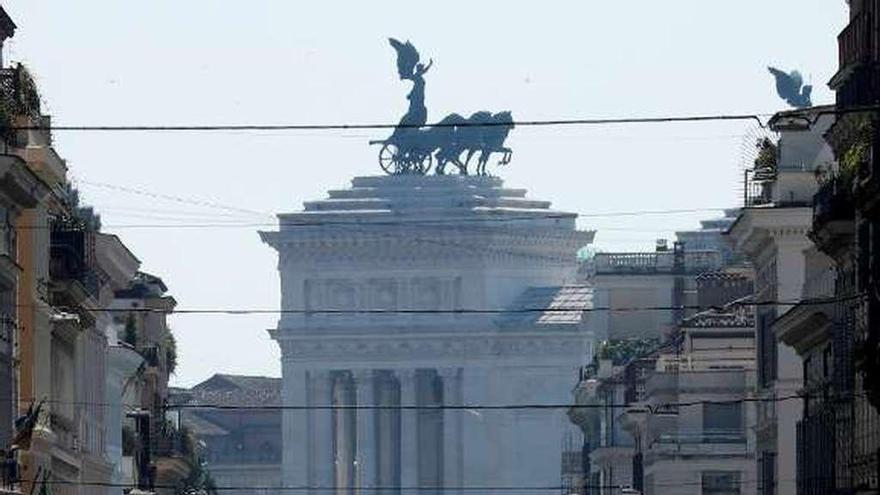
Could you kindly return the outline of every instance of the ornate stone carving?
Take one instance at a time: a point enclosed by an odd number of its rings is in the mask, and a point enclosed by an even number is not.
[[[393,340],[364,337],[348,337],[344,339],[317,339],[313,337],[289,337],[279,339],[284,359],[306,359],[332,362],[341,358],[350,361],[362,360],[366,362],[417,362],[421,359],[450,358],[484,358],[510,357],[575,356],[582,357],[586,336],[577,334],[566,335],[549,335],[539,340],[533,337],[513,338],[507,336],[489,337],[471,337],[456,335],[429,338],[409,337],[402,336]]]

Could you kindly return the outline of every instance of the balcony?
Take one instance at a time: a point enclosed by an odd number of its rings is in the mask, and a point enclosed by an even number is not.
[[[796,432],[798,492],[807,495],[832,493],[835,486],[835,453],[836,445],[835,438],[836,424],[833,412],[829,409],[816,415],[812,415],[798,422]],[[811,480],[807,484],[801,480]]]
[[[21,473],[19,464],[15,453],[9,453],[0,463],[0,495],[19,495],[22,493],[20,484],[21,482]]]
[[[863,11],[854,17],[838,36],[839,67],[837,72],[828,83],[832,90],[838,91],[838,104],[853,105],[866,102],[857,96],[865,97],[871,95],[871,89],[864,84],[853,85],[849,83],[855,74],[862,74],[859,78],[866,76],[870,79],[877,76],[875,71],[864,69],[880,62],[880,52],[876,43],[874,33],[876,29],[873,25],[874,19],[869,11]]]
[[[718,268],[721,264],[721,253],[717,251],[687,251],[683,253],[682,265],[676,266],[675,253],[671,251],[663,251],[659,252],[597,253],[594,258],[594,268],[596,274],[641,274],[674,273],[678,270],[690,274],[700,273]]]
[[[178,485],[189,476],[192,469],[193,450],[195,447],[192,440],[186,432],[172,427],[166,427],[159,430],[158,434],[152,437],[155,470],[155,481],[157,485]]]
[[[45,123],[42,117],[40,107],[40,98],[33,79],[23,65],[19,64],[14,67],[0,69],[0,102],[6,113],[5,122],[0,123],[0,127],[4,128],[5,138],[13,143],[27,143],[26,136],[30,131],[23,131],[13,134],[9,128],[12,124],[40,127]],[[45,137],[41,141],[49,142],[49,130],[39,129],[38,133]],[[15,117],[22,117],[25,122],[20,122]]]
[[[839,62],[839,67],[843,68],[852,65],[867,62],[871,60],[877,60],[877,54],[872,50],[871,15],[867,12],[862,12],[854,17],[838,36]]]
[[[744,430],[732,431],[681,431],[665,433],[658,436],[650,446],[649,451],[652,456],[704,456],[708,457],[723,456],[748,455],[749,451]]]
[[[167,431],[161,433],[154,438],[153,451],[157,457],[184,457],[190,454],[192,449],[192,445],[190,440],[185,433],[173,428],[168,428]]]
[[[760,169],[754,170],[750,169],[745,171],[743,182],[743,204],[745,208],[773,204],[772,191],[772,186],[776,176],[775,171],[768,169]]]
[[[820,186],[813,199],[813,221],[810,236],[820,250],[833,257],[837,249],[847,244],[854,234],[854,226],[855,204],[851,181],[847,175],[830,177],[830,179]]]
[[[78,282],[88,295],[94,298],[98,297],[100,286],[100,281],[95,271],[88,266],[86,248],[86,238],[89,233],[85,230],[73,228],[52,228],[50,240],[50,278],[56,282]]]

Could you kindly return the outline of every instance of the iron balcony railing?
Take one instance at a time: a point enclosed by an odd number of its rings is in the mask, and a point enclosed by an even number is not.
[[[827,409],[819,413],[807,417],[797,423],[796,436],[798,493],[805,495],[822,495],[833,492],[835,487],[835,474],[836,444],[835,437],[836,425],[835,416],[832,410]]]
[[[654,252],[604,253],[597,253],[593,259],[594,269],[597,274],[614,273],[673,273],[676,269],[680,269],[687,273],[698,273],[717,268],[721,263],[721,252],[712,250],[702,250],[698,251],[685,251],[683,255],[683,266],[677,267],[675,261],[675,253],[671,251]]]
[[[871,15],[867,12],[861,12],[853,18],[838,36],[839,62],[840,69],[852,65],[872,61],[877,61],[879,57],[876,48],[876,35],[871,28]]]
[[[64,281],[74,280],[80,283],[89,295],[98,298],[100,287],[100,280],[97,274],[89,265],[87,251],[87,236],[92,233],[79,229],[52,228],[50,239],[50,276],[53,280]]]
[[[157,435],[153,435],[153,452],[156,457],[187,457],[190,453],[191,444],[185,433],[175,428],[167,427],[162,431],[160,430]]]
[[[835,175],[820,186],[813,198],[813,217],[814,231],[829,222],[837,220],[849,220],[853,219],[855,208],[851,181]]]
[[[726,443],[737,444],[746,442],[745,429],[703,429],[705,430],[687,431],[679,431],[660,434],[655,441],[656,444],[721,444]]]
[[[765,169],[745,169],[743,177],[743,207],[751,207],[765,205],[773,202],[772,195],[772,188],[775,181],[775,171],[766,167]]]
[[[20,494],[21,470],[17,457],[17,453],[13,451],[9,451],[4,456],[0,456],[0,494]]]

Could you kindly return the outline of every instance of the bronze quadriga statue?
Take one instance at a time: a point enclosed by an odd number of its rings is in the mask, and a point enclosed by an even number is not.
[[[410,42],[403,43],[391,37],[390,42],[397,52],[397,66],[400,79],[412,81],[413,87],[407,97],[410,107],[390,137],[384,140],[369,141],[382,146],[379,153],[379,164],[387,174],[428,174],[436,160],[435,174],[442,175],[446,173],[446,166],[450,163],[456,166],[460,174],[466,175],[471,158],[478,154],[475,175],[487,175],[486,166],[492,153],[501,153],[500,166],[510,162],[512,151],[503,145],[514,124],[510,111],[494,113],[483,111],[477,112],[466,118],[453,112],[434,125],[427,125],[427,110],[425,106],[425,75],[434,63],[431,59],[427,65],[420,62],[418,52]]]

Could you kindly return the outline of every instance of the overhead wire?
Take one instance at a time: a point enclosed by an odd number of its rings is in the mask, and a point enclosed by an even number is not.
[[[297,227],[348,226],[366,227],[379,226],[415,226],[428,225],[455,226],[468,223],[487,224],[503,222],[525,222],[544,219],[611,218],[633,216],[687,214],[706,212],[722,212],[732,207],[704,207],[693,208],[650,210],[639,210],[612,212],[588,213],[583,214],[568,212],[551,213],[536,215],[506,216],[490,214],[471,217],[436,219],[415,219],[411,220],[393,219],[386,220],[369,218],[349,220],[280,220],[273,222],[198,222],[183,224],[110,224],[102,225],[103,228],[158,228],[226,228]],[[51,229],[52,225],[20,225],[16,227],[27,230]]]
[[[121,131],[125,132],[140,131],[266,131],[292,130],[307,131],[422,128],[427,126],[422,125],[398,123],[352,123],[306,124],[197,124],[157,125],[139,124],[101,125],[47,125],[11,126],[11,130],[84,131],[97,131],[104,132]],[[514,120],[510,122],[474,122],[454,123],[437,122],[426,125],[432,127],[532,127],[639,124],[727,121],[752,121],[762,128],[768,127],[761,118],[771,117],[777,113],[762,113],[675,115],[648,117],[624,117]],[[786,117],[790,119],[801,119],[808,125],[814,125],[821,116],[880,111],[880,106],[869,105],[844,108],[831,107],[826,109],[803,109],[798,115],[791,111]]]
[[[82,131],[178,131],[326,131],[399,129],[427,127],[423,125],[398,123],[352,123],[306,124],[206,124],[150,125],[146,124],[98,125],[53,125],[11,126],[15,130]],[[646,117],[550,119],[515,120],[508,122],[468,122],[454,123],[438,122],[426,125],[432,127],[536,127],[629,124],[670,123],[723,121],[753,121],[763,126],[762,118],[771,117],[772,113],[760,114],[713,114]]]
[[[635,312],[689,310],[703,310],[708,308],[698,305],[647,305],[649,306],[595,307],[572,307],[558,306],[546,308],[470,308],[448,309],[402,309],[398,308],[390,309],[373,308],[355,309],[310,309],[274,308],[195,308],[173,309],[138,307],[134,308],[103,307],[91,308],[89,311],[115,313],[195,314],[220,314],[224,315],[267,314],[334,315],[398,315],[439,314],[473,314],[480,315],[576,312],[590,313],[597,312]],[[786,301],[777,300],[763,301],[736,301],[728,304],[726,308],[737,307],[788,306],[799,306],[825,305],[837,302],[843,302],[863,298],[865,293],[846,296]],[[16,307],[31,308],[31,304],[21,304]],[[55,306],[56,309],[73,310],[64,306]],[[711,306],[707,309],[725,309]]]
[[[638,408],[642,404],[632,403],[592,404],[552,403],[486,404],[435,404],[373,405],[339,404],[310,405],[304,404],[273,404],[219,403],[192,401],[177,401],[172,396],[172,401],[160,406],[166,410],[205,409],[228,410],[288,410],[307,410],[311,409],[326,410],[394,410],[398,409],[411,410],[489,410],[556,409],[581,408],[585,409],[608,408],[616,409],[627,408]],[[827,397],[820,392],[806,392],[785,396],[763,397],[748,397],[725,399],[710,399],[664,403],[652,407],[657,411],[674,407],[688,407],[706,404],[727,404],[753,402],[780,402],[815,397]],[[9,397],[0,399],[0,404],[16,403],[22,406],[37,403],[79,406],[118,407],[128,410],[141,409],[145,406],[110,402],[43,398],[39,400]],[[849,392],[845,394],[838,394],[837,398],[855,397],[865,397],[865,393]],[[187,390],[183,388],[181,394],[186,394]]]
[[[168,201],[205,207],[239,213],[259,216],[273,218],[273,214],[241,207],[229,205],[213,201],[188,198],[162,193],[157,193],[143,189],[108,183],[104,182],[92,181],[77,178],[73,181],[76,185],[80,184],[122,192],[150,197],[156,199],[160,199]]]
[[[470,411],[526,410],[593,409],[628,409],[633,411],[646,410],[652,414],[684,408],[713,404],[776,403],[810,398],[815,395],[807,393],[768,397],[752,396],[727,399],[707,399],[649,404],[639,402],[627,403],[590,403],[586,404],[560,403],[485,404],[323,404],[242,404],[185,402],[179,403],[170,403],[165,406],[165,410],[196,410],[271,411],[342,410],[447,410]],[[865,394],[850,393],[853,398]],[[821,396],[818,392],[815,396]]]
[[[364,491],[396,491],[401,492],[423,490],[434,492],[463,491],[475,492],[488,491],[510,491],[514,492],[531,491],[557,491],[574,488],[566,484],[530,485],[495,485],[491,484],[475,485],[458,485],[448,486],[424,484],[410,485],[392,484],[394,485],[360,485],[358,489]],[[274,491],[320,491],[335,492],[345,487],[312,484],[292,485],[219,485],[211,487],[218,491],[256,491],[270,493]],[[38,485],[42,484],[64,486],[85,486],[138,489],[140,485],[128,483],[76,480],[64,480],[57,478],[20,480],[23,483]],[[612,483],[608,484],[585,483],[576,485],[583,488],[617,490],[631,488],[631,484]],[[675,482],[656,482],[651,485],[657,487],[688,486],[703,486],[703,481],[683,480]],[[808,476],[797,479],[782,478],[774,480],[776,484],[802,481],[808,483],[832,479],[830,478]],[[752,478],[735,481],[738,486],[761,483],[761,479]],[[179,485],[155,484],[150,487],[156,489],[179,490]]]
[[[652,414],[682,408],[693,407],[710,404],[777,403],[827,396],[820,392],[810,393],[805,392],[782,396],[752,396],[724,399],[706,399],[648,404],[639,402],[625,403],[591,403],[585,404],[563,403],[457,404],[348,404],[343,403],[325,404],[263,404],[233,403],[200,402],[196,400],[174,402],[174,396],[171,401],[161,405],[161,409],[168,411],[180,410],[254,411],[315,410],[430,410],[483,411],[526,410],[595,409],[630,409],[635,412],[644,409]],[[37,400],[8,399],[0,399],[0,403],[9,403],[30,404],[36,402],[50,404],[81,406],[117,407],[127,410],[143,409],[140,405],[134,406],[122,403],[52,399]],[[834,396],[837,400],[867,396],[862,392],[851,392]]]

